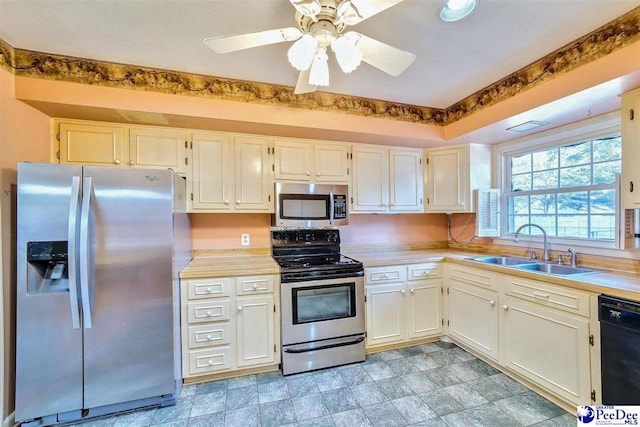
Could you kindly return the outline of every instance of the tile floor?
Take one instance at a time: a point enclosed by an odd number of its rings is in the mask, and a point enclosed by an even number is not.
[[[174,427],[259,426],[348,426],[402,426],[406,425],[454,427],[489,426],[576,426],[575,417],[543,398],[451,343],[437,342],[369,355],[366,362],[314,372],[285,377],[278,373],[259,374],[183,387],[177,406],[141,411],[84,423],[79,427],[123,427],[152,426]]]

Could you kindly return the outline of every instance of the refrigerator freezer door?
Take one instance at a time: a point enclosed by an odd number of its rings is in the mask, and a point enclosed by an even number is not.
[[[92,408],[156,396],[171,394],[175,391],[173,333],[172,256],[172,187],[173,177],[171,171],[85,167],[83,177],[92,179],[93,193],[90,207],[89,262],[93,264],[93,289],[88,290],[94,294],[90,329],[84,328],[84,408]]]
[[[57,280],[57,285],[52,286],[51,276],[47,277],[48,265],[47,261],[27,261],[28,242],[57,242],[56,247],[66,246],[68,240],[73,177],[78,182],[83,170],[77,166],[20,163],[18,167],[17,286],[16,397],[16,420],[22,420],[82,409],[83,367],[82,354],[82,329],[74,329],[72,319],[73,304],[70,304],[69,286],[73,286],[68,279]]]

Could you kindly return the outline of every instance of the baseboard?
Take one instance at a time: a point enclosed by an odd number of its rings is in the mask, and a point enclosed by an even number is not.
[[[7,416],[3,421],[2,427],[14,427],[15,423],[15,412],[13,412]]]

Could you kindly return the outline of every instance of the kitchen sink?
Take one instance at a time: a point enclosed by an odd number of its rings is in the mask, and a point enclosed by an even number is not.
[[[508,266],[516,266],[526,264],[530,264],[536,261],[526,260],[528,259],[509,257],[494,256],[492,257],[488,257],[472,258],[473,261],[481,262],[483,263],[499,265]]]
[[[535,271],[543,273],[558,275],[570,275],[590,273],[595,272],[593,270],[582,268],[563,265],[543,263],[527,263],[529,264],[517,265],[514,267],[522,270]]]

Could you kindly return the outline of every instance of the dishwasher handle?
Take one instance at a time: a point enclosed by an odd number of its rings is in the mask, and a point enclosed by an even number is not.
[[[640,333],[640,302],[639,302],[603,295],[598,296],[599,306],[599,322],[632,330]]]

